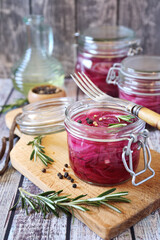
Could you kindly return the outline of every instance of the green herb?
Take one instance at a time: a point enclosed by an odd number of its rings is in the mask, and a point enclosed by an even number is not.
[[[52,212],[55,216],[59,217],[59,212],[60,210],[66,214],[70,212],[74,213],[73,212],[73,209],[81,210],[82,212],[89,211],[89,209],[82,205],[85,205],[99,207],[99,206],[104,205],[119,213],[121,213],[121,211],[116,207],[110,204],[109,202],[124,202],[129,203],[130,201],[129,199],[122,197],[128,195],[128,192],[121,192],[113,193],[116,189],[117,188],[113,188],[101,194],[94,198],[83,199],[81,199],[87,195],[80,195],[74,198],[69,198],[70,195],[60,196],[59,195],[63,190],[57,191],[59,192],[54,191],[50,191],[44,192],[38,195],[32,194],[20,187],[19,190],[20,194],[17,203],[9,210],[13,210],[21,200],[21,207],[26,210],[26,214],[28,214],[28,209],[29,207],[35,211],[36,212],[42,212],[45,219],[46,214]]]
[[[133,122],[129,120],[136,118],[134,116],[130,115],[119,115],[121,116],[117,116],[118,121],[120,122],[120,120],[122,120],[128,122]]]
[[[109,127],[107,128],[116,128],[126,126],[128,124],[122,123],[111,123],[113,124],[108,124]]]
[[[41,145],[41,143],[43,136],[39,136],[35,137],[33,141],[31,141],[26,145],[32,145],[33,150],[30,157],[30,160],[34,159],[35,162],[37,159],[37,157],[41,160],[43,164],[47,166],[47,165],[52,163],[53,161],[54,163],[54,160],[46,155],[45,154],[44,147],[45,149],[45,147]]]
[[[0,113],[4,113],[14,108],[20,107],[29,102],[27,101],[29,100],[25,99],[19,98],[21,99],[18,99],[14,102],[16,103],[6,105],[0,106],[1,108]]]

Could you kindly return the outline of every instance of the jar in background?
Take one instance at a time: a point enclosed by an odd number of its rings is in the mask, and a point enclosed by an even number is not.
[[[86,29],[83,33],[78,36],[78,54],[76,66],[76,72],[84,72],[101,90],[110,95],[116,97],[118,96],[118,91],[117,86],[113,85],[108,85],[106,82],[106,77],[109,70],[115,62],[120,62],[129,55],[133,55],[141,49],[138,45],[140,44],[140,40],[136,38],[135,33],[133,30],[123,26],[104,26],[100,27],[94,27]]]
[[[129,57],[125,59],[119,64],[115,64],[110,70],[107,79],[107,83],[109,83],[117,85],[119,90],[119,98],[125,99],[148,108],[160,114],[160,57],[156,56],[132,56],[134,57]]]
[[[80,121],[77,122],[77,117],[85,118],[86,121],[86,113],[94,114],[94,111],[106,111],[116,115],[129,114],[124,109],[124,108],[110,102],[99,103],[89,100],[84,100],[75,103],[69,106],[66,111],[65,125],[67,132],[70,164],[76,176],[85,182],[100,185],[113,185],[121,183],[127,180],[132,176],[132,181],[133,185],[138,185],[143,182],[137,184],[135,182],[135,177],[141,173],[134,174],[138,164],[139,160],[140,148],[141,144],[144,148],[143,151],[149,151],[146,145],[146,140],[143,141],[141,134],[144,130],[145,124],[142,120],[136,118],[134,122],[122,128],[112,128],[96,126],[97,127],[85,125]],[[148,179],[142,180],[145,181],[154,176],[154,171],[150,169],[149,163],[147,163],[145,158],[145,169],[143,172],[148,168],[151,170],[152,174]]]

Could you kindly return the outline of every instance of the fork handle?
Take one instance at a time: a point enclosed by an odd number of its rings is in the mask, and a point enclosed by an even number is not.
[[[141,119],[143,120],[150,125],[154,127],[155,127],[160,130],[160,114],[157,113],[145,107],[142,107],[138,112],[137,116]]]

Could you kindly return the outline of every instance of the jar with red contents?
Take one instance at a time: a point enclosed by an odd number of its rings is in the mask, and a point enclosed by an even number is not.
[[[123,60],[121,64],[117,63],[110,69],[108,74],[107,81],[109,85],[109,83],[117,85],[119,90],[119,98],[125,99],[148,108],[160,114],[160,56],[148,56],[142,55],[144,56],[137,56],[129,57]]]
[[[81,34],[79,34],[78,39],[78,54],[76,66],[76,72],[84,72],[101,90],[110,95],[116,97],[118,96],[118,91],[117,86],[113,85],[106,84],[106,77],[109,70],[113,65],[115,63],[120,62],[129,55],[133,55],[141,50],[139,46],[140,40],[136,38],[135,33],[133,30],[123,26],[103,26],[101,27],[94,27],[87,29]]]
[[[127,113],[124,108],[111,102],[106,102],[100,103],[85,99],[69,106],[66,111],[65,126],[67,132],[69,155],[70,164],[76,176],[85,182],[97,185],[109,186],[121,183],[132,177],[132,183],[136,186],[140,184],[154,176],[154,170],[150,168],[151,157],[147,142],[147,133],[145,129],[145,123],[141,120]],[[139,162],[140,150],[142,146],[144,154],[144,170],[137,173],[135,173]],[[147,168],[151,171],[151,175],[138,183],[136,177],[147,170]],[[125,119],[129,117],[128,121]]]

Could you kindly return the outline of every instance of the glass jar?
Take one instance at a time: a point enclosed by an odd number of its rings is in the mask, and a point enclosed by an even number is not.
[[[125,59],[119,64],[115,64],[110,70],[107,78],[107,82],[113,84],[117,84],[119,91],[119,98],[125,99],[148,108],[160,114],[160,57],[156,56],[132,56],[134,57],[129,57]]]
[[[21,59],[16,63],[12,69],[12,75],[11,77],[15,88],[26,96],[31,88],[41,85],[50,84],[61,87],[64,82],[64,72],[61,64],[55,58],[51,56],[53,51],[53,33],[51,27],[43,23],[44,20],[42,16],[35,15],[31,15],[31,16],[23,18],[26,25],[27,33],[26,37],[27,41],[27,45],[24,53]]]
[[[85,182],[98,185],[113,185],[121,183],[127,180],[132,176],[132,182],[135,186],[141,183],[135,183],[135,177],[141,173],[134,174],[139,162],[140,147],[142,144],[144,151],[149,150],[141,134],[144,130],[145,124],[143,121],[137,118],[135,122],[121,128],[96,127],[85,125],[75,121],[76,117],[84,114],[89,111],[91,112],[102,110],[121,115],[127,113],[124,108],[111,102],[98,103],[91,100],[84,100],[75,103],[69,106],[66,111],[65,125],[67,132],[70,164],[76,176]],[[142,181],[143,182],[154,176],[154,172],[149,166],[151,159],[147,162],[145,162],[145,171],[147,167],[151,170],[152,174],[149,178]]]
[[[118,96],[118,88],[114,85],[110,85],[106,84],[106,77],[109,70],[115,62],[120,62],[129,55],[133,55],[142,49],[138,45],[140,44],[140,40],[135,38],[135,33],[133,30],[123,26],[104,26],[100,27],[93,27],[86,30],[81,34],[79,35],[78,40],[78,54],[76,66],[76,72],[84,72],[101,90],[110,95],[116,97]]]

